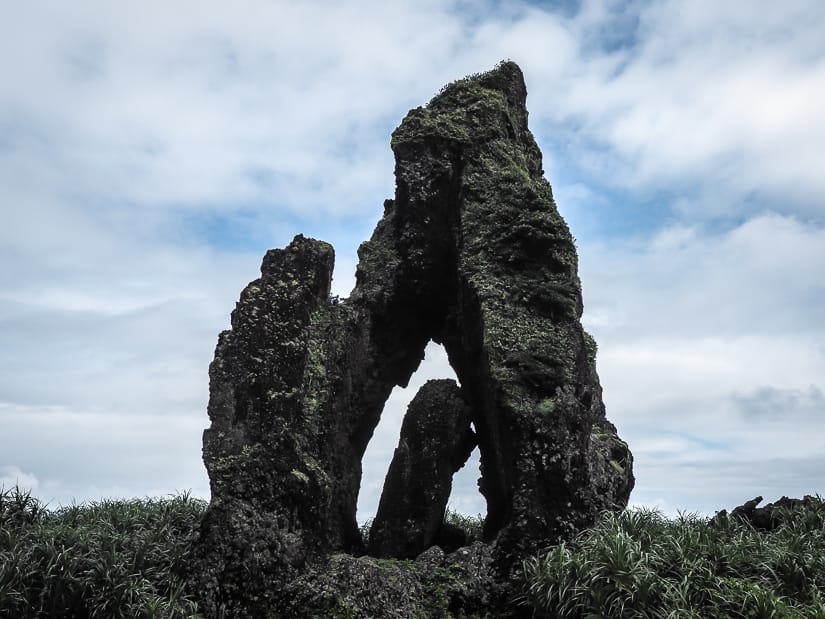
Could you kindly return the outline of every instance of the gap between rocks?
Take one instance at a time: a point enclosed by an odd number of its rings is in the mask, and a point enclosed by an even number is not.
[[[386,403],[379,422],[365,452],[362,462],[363,472],[358,501],[357,519],[360,527],[372,521],[375,517],[389,467],[399,440],[401,426],[410,402],[424,383],[431,379],[450,378],[460,383],[448,359],[446,351],[442,345],[430,341],[425,350],[425,357],[405,388],[395,387]],[[478,490],[478,480],[480,476],[480,452],[476,445],[467,462],[453,477],[453,486],[448,505],[449,510],[470,517],[486,515],[486,502]]]

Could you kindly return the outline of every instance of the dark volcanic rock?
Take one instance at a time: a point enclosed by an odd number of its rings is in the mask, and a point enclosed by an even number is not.
[[[606,418],[595,363],[595,344],[581,327],[582,302],[574,241],[556,206],[542,170],[541,154],[527,127],[526,92],[520,68],[508,61],[490,72],[451,83],[425,107],[412,109],[391,138],[396,161],[396,190],[370,240],[360,247],[356,286],[349,298],[338,303],[328,298],[333,256],[330,245],[298,236],[287,249],[268,252],[260,278],[246,287],[232,317],[232,329],[221,334],[210,372],[210,428],[204,436],[204,458],[211,481],[212,500],[201,530],[196,567],[204,610],[208,616],[273,617],[295,607],[295,583],[321,573],[333,554],[363,552],[355,516],[362,457],[393,386],[406,386],[430,340],[443,344],[459,380],[481,450],[481,491],[487,502],[485,561],[505,588],[510,569],[525,553],[570,536],[594,522],[601,510],[624,507],[633,485],[631,453]],[[414,547],[428,544],[444,493],[443,484],[420,512],[413,503],[382,519],[389,529],[377,537],[399,540],[406,533],[395,527],[404,512],[415,521]],[[440,463],[428,473],[442,481],[448,454],[453,469],[461,459],[467,422],[449,418],[442,422],[459,434],[432,436],[419,450],[436,454]],[[371,560],[348,558],[335,565],[357,583],[373,571]],[[422,474],[427,463],[411,458],[399,468]],[[424,405],[422,429],[439,425]],[[387,552],[404,556],[414,551],[396,546]],[[368,582],[364,595],[382,583]],[[448,414],[456,414],[451,395]]]
[[[386,557],[413,558],[437,542],[452,487],[452,475],[463,466],[476,444],[476,438],[470,427],[471,414],[458,386],[453,380],[430,380],[423,385],[410,404],[402,425],[400,439],[389,468],[379,506],[369,534],[369,551],[373,556]],[[456,531],[443,531],[438,542],[459,547],[461,543],[455,544]]]
[[[756,529],[763,531],[772,531],[782,525],[789,510],[819,504],[820,502],[814,496],[806,496],[802,499],[791,498],[784,496],[777,500],[762,507],[757,507],[763,500],[762,496],[758,496],[731,510],[730,517],[748,523]],[[711,520],[712,524],[722,518],[727,517],[727,510],[722,510]]]

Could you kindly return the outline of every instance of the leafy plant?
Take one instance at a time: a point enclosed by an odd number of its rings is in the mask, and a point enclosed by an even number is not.
[[[819,499],[804,506],[780,512],[776,529],[764,533],[729,515],[711,521],[688,513],[670,521],[657,511],[640,509],[605,514],[599,523],[573,540],[539,553],[522,562],[523,590],[521,601],[535,616],[574,617],[683,619],[717,617],[740,619],[825,619],[825,502]],[[197,601],[187,588],[187,568],[194,529],[207,504],[186,494],[160,499],[109,500],[50,509],[21,488],[0,489],[0,616],[24,619],[36,617],[199,618]],[[448,588],[459,586],[460,575],[445,567],[419,575],[433,608],[444,614]],[[466,530],[471,540],[480,538],[484,519],[447,510],[444,521]]]
[[[757,619],[790,619],[814,617],[825,619],[823,601],[825,587],[825,504],[820,498],[812,504],[782,512],[780,527],[764,533],[729,515],[713,521],[686,513],[671,521],[651,509],[605,514],[600,523],[568,544],[561,544],[523,561],[524,590],[522,603],[563,618],[603,617],[608,618],[639,618],[723,617]]]
[[[474,516],[466,515],[453,510],[448,507],[445,512],[444,519],[445,523],[458,527],[466,533],[470,542],[482,539],[483,529],[485,518],[481,513]]]
[[[191,535],[205,508],[205,503],[185,494],[163,499],[110,500],[49,510],[26,491],[16,488],[0,489],[0,617],[153,618],[197,617],[197,604],[186,590],[185,568],[191,543]]]

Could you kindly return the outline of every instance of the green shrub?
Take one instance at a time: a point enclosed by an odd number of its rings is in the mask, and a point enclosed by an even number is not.
[[[765,533],[729,516],[712,521],[689,514],[670,521],[654,510],[633,510],[605,515],[598,525],[573,539],[523,561],[524,592],[521,600],[535,616],[567,618],[648,618],[825,619],[825,503],[820,499],[804,507],[783,511],[779,528]],[[24,490],[0,490],[0,617],[133,618],[199,618],[196,601],[186,587],[187,567],[194,529],[207,504],[184,494],[164,499],[108,500],[50,510]],[[465,516],[448,510],[444,520],[465,529],[473,540],[479,538],[484,518]],[[436,573],[426,591],[443,607],[442,573]]]
[[[481,513],[474,516],[466,515],[453,510],[448,507],[445,512],[444,519],[445,523],[458,527],[466,533],[470,542],[482,539],[485,518]]]
[[[688,514],[669,521],[653,510],[633,510],[605,515],[599,524],[568,544],[561,544],[523,562],[525,586],[522,602],[539,611],[563,618],[644,618],[711,617],[767,619],[825,619],[825,504],[820,500],[813,504],[783,512],[783,524],[772,532],[761,532],[729,516],[713,521]]]
[[[166,499],[110,500],[49,510],[27,492],[14,488],[0,491],[0,617],[61,617],[152,618],[197,617],[197,605],[185,590],[185,568],[194,528],[205,508],[205,503],[184,494]]]

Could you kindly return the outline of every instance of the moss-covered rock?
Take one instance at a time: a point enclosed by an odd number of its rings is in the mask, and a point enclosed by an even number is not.
[[[448,84],[428,105],[412,110],[392,136],[397,188],[370,240],[360,246],[355,290],[342,302],[328,297],[334,253],[328,244],[298,236],[287,248],[266,253],[260,278],[246,287],[232,316],[232,329],[221,334],[210,371],[210,428],[204,435],[204,458],[211,481],[212,501],[202,527],[198,549],[198,579],[207,616],[258,617],[297,616],[295,608],[314,609],[300,591],[328,591],[317,616],[440,616],[426,605],[438,597],[427,574],[436,573],[455,579],[445,613],[514,613],[506,598],[512,569],[529,550],[567,538],[595,521],[602,510],[624,507],[633,485],[632,455],[605,416],[595,364],[595,343],[581,327],[582,302],[574,241],[554,202],[551,188],[543,175],[541,154],[527,126],[526,91],[520,68],[507,61],[491,71]],[[459,381],[481,454],[480,489],[488,504],[482,543],[464,549],[476,571],[461,568],[462,562],[448,559],[433,572],[367,559],[355,518],[363,455],[392,388],[407,385],[430,339],[444,345]],[[410,502],[384,524],[381,535],[392,541],[407,535],[401,521],[427,522],[422,548],[429,543],[444,494],[443,485],[420,515]],[[414,434],[424,442],[421,453],[455,456],[469,420],[456,419],[451,432],[435,432],[432,417]],[[409,476],[424,472],[424,458],[409,460]]]

